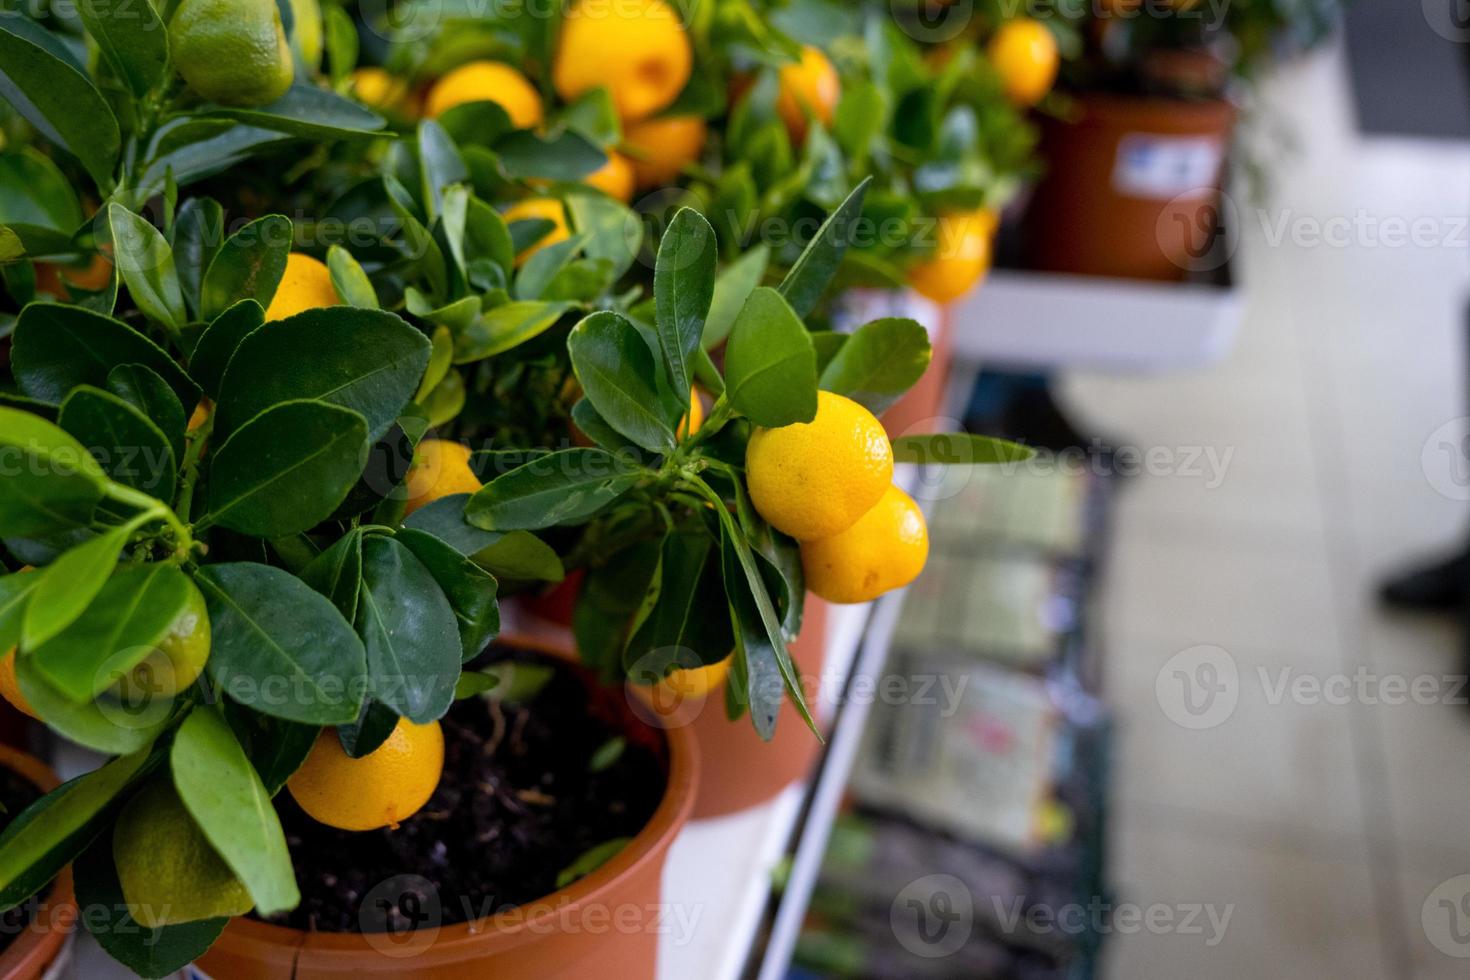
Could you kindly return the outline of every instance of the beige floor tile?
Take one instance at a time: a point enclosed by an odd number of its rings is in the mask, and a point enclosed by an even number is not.
[[[1343,845],[1334,857],[1250,846],[1217,835],[1155,826],[1130,828],[1124,825],[1117,839],[1115,873],[1120,900],[1173,910],[1195,904],[1215,907],[1218,922],[1230,910],[1222,940],[1210,947],[1206,942],[1220,932],[1211,929],[1207,915],[1204,935],[1143,931],[1111,937],[1109,976],[1123,980],[1236,980],[1243,978],[1342,979],[1397,977],[1386,969],[1371,876],[1361,848]]]

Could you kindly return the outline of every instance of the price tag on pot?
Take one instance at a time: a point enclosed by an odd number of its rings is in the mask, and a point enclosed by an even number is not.
[[[1224,145],[1218,138],[1204,136],[1190,137],[1168,137],[1133,132],[1120,140],[1112,178],[1114,187],[1121,195],[1153,199],[1170,200],[1191,191],[1199,191],[1203,196],[1215,186],[1223,159]]]

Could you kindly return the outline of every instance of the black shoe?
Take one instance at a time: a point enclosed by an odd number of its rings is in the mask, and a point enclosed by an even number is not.
[[[1385,603],[1396,608],[1417,611],[1454,611],[1465,607],[1470,594],[1470,551],[1463,551],[1448,558],[1430,565],[1413,568],[1386,581],[1380,586],[1380,595]]]

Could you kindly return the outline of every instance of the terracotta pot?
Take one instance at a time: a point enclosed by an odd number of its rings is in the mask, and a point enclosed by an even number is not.
[[[697,790],[700,767],[693,738],[686,729],[668,730],[669,775],[666,793],[648,824],[617,856],[587,876],[541,900],[486,918],[403,936],[305,932],[243,918],[234,919],[197,967],[197,975],[222,980],[336,980],[371,975],[431,980],[461,980],[466,977],[494,977],[498,980],[576,980],[595,975],[623,978],[654,978],[661,925],[666,911],[661,904],[662,872],[670,845],[689,817]],[[630,707],[623,722],[630,738],[658,738],[657,732],[636,719]],[[542,650],[540,642],[513,641]]]
[[[917,383],[883,414],[881,421],[891,438],[906,435],[928,434],[938,430],[933,421],[944,409],[950,369],[953,327],[951,307],[937,307],[931,332],[932,356],[929,366]]]
[[[32,921],[0,955],[0,977],[4,980],[36,980],[56,961],[74,929],[78,913],[69,865],[56,877],[44,901],[40,904]],[[50,768],[34,757],[7,746],[0,745],[0,765],[17,773],[44,792],[48,792],[60,785],[60,780]]]
[[[731,723],[725,711],[722,687],[706,697],[689,726],[695,738],[704,776],[694,807],[693,818],[701,819],[726,815],[767,802],[794,782],[807,777],[822,747],[788,699],[783,701],[773,739],[766,743],[756,733],[747,716]],[[828,604],[808,594],[801,636],[791,647],[792,656],[806,684],[809,704],[815,713],[817,688],[825,663]]]
[[[1078,116],[1070,121],[1044,120],[1041,153],[1048,169],[1034,192],[1022,226],[1022,246],[1027,267],[1055,272],[1161,280],[1181,280],[1208,251],[1218,229],[1219,182],[1236,115],[1235,107],[1226,100],[1190,101],[1164,98],[1087,95],[1077,99]]]

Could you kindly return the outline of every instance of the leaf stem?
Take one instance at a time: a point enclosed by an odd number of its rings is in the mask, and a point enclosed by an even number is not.
[[[200,461],[206,444],[213,428],[215,416],[212,407],[203,422],[197,427],[186,434],[186,448],[182,465],[184,473],[182,485],[179,493],[177,510],[187,521],[192,511],[192,498],[200,470]]]
[[[189,527],[183,523],[167,504],[142,492],[115,482],[109,482],[106,489],[106,497],[140,510],[125,526],[132,530],[156,519],[164,521],[173,533],[174,541],[174,557],[182,561],[192,550],[194,541]]]

